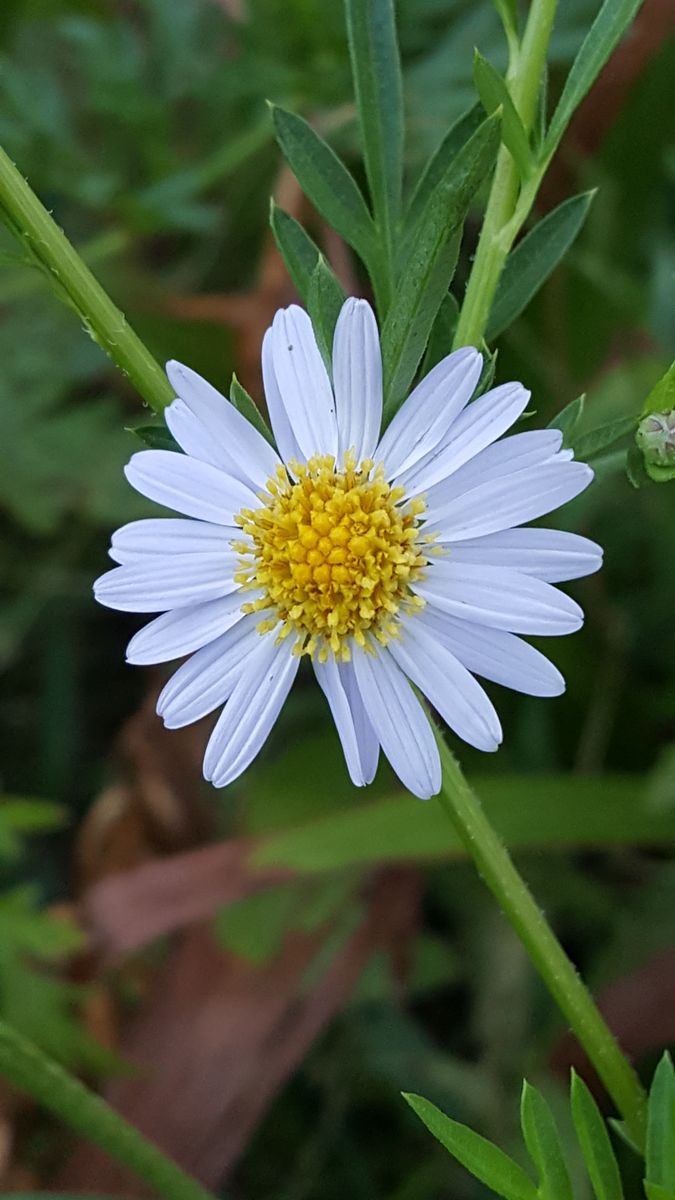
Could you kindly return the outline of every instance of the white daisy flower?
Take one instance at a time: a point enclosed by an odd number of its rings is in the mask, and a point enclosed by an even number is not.
[[[217,788],[227,785],[245,770],[262,747],[289,692],[303,654],[308,656],[332,712],[351,778],[359,787],[373,781],[381,748],[407,789],[424,799],[440,791],[441,769],[434,734],[413,684],[460,737],[479,750],[494,751],[502,739],[499,718],[475,675],[531,695],[554,696],[565,690],[560,672],[518,634],[567,634],[581,627],[584,614],[575,602],[550,584],[593,573],[601,564],[601,548],[574,533],[522,526],[577,496],[593,478],[589,466],[573,461],[556,430],[522,432],[497,442],[525,410],[530,393],[518,383],[504,383],[469,404],[481,371],[481,355],[471,347],[451,353],[418,384],[381,437],[382,371],[378,331],[372,310],[364,300],[348,299],[335,329],[332,384],[306,313],[296,305],[278,312],[263,341],[264,390],[279,454],[220,393],[187,367],[171,361],[166,370],[178,397],[166,410],[167,425],[185,453],[147,449],[134,454],[125,472],[136,490],[183,516],[135,521],[114,533],[110,555],[119,564],[94,584],[98,601],[117,610],[160,614],[132,638],[127,651],[130,664],[156,664],[191,655],[163,688],[156,708],[168,728],[183,727],[224,705],[205,749],[204,774]]]

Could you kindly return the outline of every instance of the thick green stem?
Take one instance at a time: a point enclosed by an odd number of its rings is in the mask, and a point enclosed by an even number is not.
[[[0,147],[0,207],[10,228],[45,270],[56,288],[65,295],[94,339],[128,377],[145,401],[156,411],[162,411],[174,398],[174,394],[161,368],[102,288],[76,251],[4,151]]]
[[[481,346],[499,280],[507,255],[527,213],[517,225],[512,221],[519,198],[520,180],[517,167],[506,146],[501,146],[474,262],[457,326],[454,347],[469,345]],[[558,0],[533,0],[522,42],[519,48],[512,46],[507,81],[513,101],[528,135],[533,126],[541,81],[545,69],[548,46]]]
[[[579,975],[565,953],[482,809],[479,801],[467,783],[454,756],[439,736],[438,742],[443,769],[443,787],[439,799],[481,875],[524,945],[533,963],[601,1078],[624,1120],[627,1131],[637,1147],[644,1151],[646,1132],[646,1096],[633,1069],[624,1056]]]
[[[214,1200],[213,1196],[114,1111],[111,1107],[33,1045],[4,1023],[0,1021],[0,1073],[15,1087],[27,1093],[81,1135],[98,1145],[167,1200]]]

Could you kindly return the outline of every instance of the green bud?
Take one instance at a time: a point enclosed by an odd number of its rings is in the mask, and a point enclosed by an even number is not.
[[[664,467],[675,466],[675,409],[668,412],[651,412],[640,421],[636,434],[636,441],[644,456],[646,464]]]

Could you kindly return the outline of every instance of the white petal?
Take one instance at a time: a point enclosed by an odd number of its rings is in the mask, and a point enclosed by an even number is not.
[[[271,343],[274,371],[281,399],[295,439],[304,458],[317,454],[337,455],[337,428],[334,397],[327,371],[317,345],[310,318],[299,306],[292,305],[287,309],[278,311],[273,321]]]
[[[415,614],[400,623],[400,638],[392,640],[389,646],[390,653],[404,672],[424,693],[449,726],[466,742],[482,751],[495,751],[502,740],[502,731],[496,711],[483,689],[465,667],[438,638],[423,625]]]
[[[518,383],[507,383],[492,390],[481,397],[464,410],[453,424],[440,445],[414,468],[403,475],[400,482],[410,492],[425,491],[447,477],[499,437],[510,427],[526,408],[530,393]]]
[[[557,429],[525,432],[508,437],[494,443],[481,451],[452,474],[426,491],[427,510],[431,511],[440,506],[445,507],[458,496],[475,487],[552,459],[562,444],[562,435]]]
[[[134,454],[125,468],[125,474],[130,484],[144,496],[187,516],[224,525],[234,525],[234,514],[244,507],[260,507],[260,502],[255,493],[240,481],[208,464],[176,452],[161,450],[145,450]]]
[[[468,402],[480,377],[482,357],[473,347],[465,347],[450,354],[434,367],[416,387],[394,417],[384,434],[375,454],[376,461],[384,461],[387,477],[392,478],[411,468],[428,454],[433,453],[460,412]]]
[[[127,648],[127,661],[137,666],[167,662],[193,652],[218,637],[242,618],[241,604],[256,597],[249,591],[237,590],[224,597],[166,612],[144,626],[131,640]]]
[[[574,462],[559,462],[555,460],[492,481],[474,488],[444,505],[428,512],[426,530],[438,534],[441,543],[466,540],[509,528],[540,517],[570,500],[586,488],[593,478],[593,470],[585,464]]]
[[[179,399],[166,410],[165,419],[174,437],[187,453],[219,468],[257,490],[263,487],[269,477],[274,475],[280,460],[272,446],[224,396],[191,369],[175,361],[166,363],[167,375]]]
[[[378,329],[372,309],[365,300],[350,298],[343,305],[336,324],[333,346],[333,376],[338,428],[338,451],[341,460],[347,450],[354,449],[357,461],[373,456],[379,435],[382,415],[382,365]]]
[[[509,569],[462,563],[454,565],[450,560],[437,560],[430,564],[426,581],[415,585],[415,590],[426,600],[442,611],[474,623],[525,634],[558,635],[570,633],[580,628],[583,622],[583,612],[575,601],[545,582]]]
[[[130,522],[114,532],[109,553],[111,558],[119,564],[138,562],[148,557],[191,554],[230,552],[232,539],[241,539],[242,535],[240,528],[181,518],[152,518]]]
[[[157,711],[167,728],[181,728],[197,720],[211,712],[229,697],[250,658],[257,650],[263,639],[255,629],[261,618],[259,614],[247,614],[223,634],[194,653],[171,677],[160,694],[157,703]]]
[[[380,743],[365,710],[354,672],[353,663],[339,663],[339,669],[342,682],[351,710],[359,749],[359,753],[364,776],[366,783],[370,783],[375,777],[379,763]]]
[[[273,339],[271,326],[264,335],[262,346],[262,368],[265,396],[271,425],[280,454],[285,463],[295,460],[302,461],[303,457],[293,431],[285,409],[275,373],[272,343]]]
[[[473,563],[510,568],[552,583],[578,578],[596,572],[602,566],[602,548],[592,541],[570,532],[536,528],[518,528],[501,531],[453,544],[449,548],[449,560],[454,563]]]
[[[240,558],[233,552],[162,556],[113,568],[98,579],[94,585],[95,598],[103,605],[120,611],[137,612],[158,612],[212,600],[230,593],[240,587],[233,578]]]
[[[313,665],[317,680],[326,697],[341,741],[350,778],[356,786],[363,786],[371,782],[376,771],[379,754],[379,745],[363,708],[358,690],[354,688],[350,697],[345,686],[347,667],[352,678],[351,664],[338,664],[331,655],[324,664],[315,658]]]
[[[480,676],[525,694],[544,697],[557,696],[565,690],[565,682],[559,671],[543,654],[514,634],[503,630],[475,624],[455,618],[428,605],[419,615],[419,619],[439,641],[448,647],[468,670]]]
[[[440,791],[441,773],[439,753],[428,718],[409,684],[388,651],[378,648],[373,656],[367,653],[355,644],[351,652],[355,677],[368,717],[384,751],[394,770],[407,789],[424,800]]]
[[[211,735],[205,752],[204,765],[205,778],[212,781],[215,787],[224,787],[242,773],[254,758],[266,740],[277,718],[293,682],[299,666],[299,656],[293,654],[293,639],[289,636],[278,646],[272,633],[261,639],[261,644],[252,654]]]

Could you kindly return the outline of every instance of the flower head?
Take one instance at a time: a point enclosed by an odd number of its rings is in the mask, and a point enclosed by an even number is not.
[[[96,581],[95,594],[103,604],[126,611],[161,613],[130,640],[127,660],[140,665],[190,656],[162,689],[157,710],[169,728],[184,726],[224,705],[207,745],[203,773],[216,786],[226,786],[248,766],[266,739],[291,688],[301,657],[308,656],[330,707],[354,784],[373,780],[381,747],[406,787],[423,798],[440,790],[440,759],[431,726],[411,684],[417,686],[458,736],[481,750],[494,751],[501,741],[500,720],[475,674],[532,695],[555,696],[565,688],[558,670],[518,634],[564,634],[579,628],[584,617],[577,604],[550,584],[594,572],[602,562],[599,546],[572,533],[520,527],[566,502],[587,487],[593,472],[563,449],[556,430],[523,432],[497,441],[523,413],[530,394],[518,383],[503,384],[470,403],[481,372],[481,356],[470,347],[451,353],[419,383],[381,437],[382,369],[376,320],[366,301],[349,299],[336,323],[331,382],[306,313],[296,306],[278,312],[263,342],[263,377],[278,452],[209,384],[178,362],[166,367],[178,397],[166,411],[167,424],[184,453],[151,449],[134,454],[125,473],[135,489],[184,516],[135,521],[114,533],[110,554],[119,565]]]

